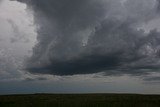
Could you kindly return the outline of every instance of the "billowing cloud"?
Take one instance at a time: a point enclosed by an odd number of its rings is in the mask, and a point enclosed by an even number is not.
[[[36,39],[36,34],[33,23],[33,18],[31,14],[27,13],[26,8],[26,4],[15,1],[5,0],[1,0],[0,3],[0,48],[0,81],[11,80],[17,80],[23,78],[24,78],[24,72],[22,72],[23,64],[24,61],[27,56],[30,56],[30,53],[28,51],[32,50],[33,45],[34,46]]]
[[[160,32],[155,29],[153,29],[146,34],[144,29],[139,29],[142,25],[151,21],[155,19],[159,18],[159,1],[157,0],[100,0],[19,0],[27,3],[29,8],[30,6],[34,12],[35,23],[37,26],[37,30],[38,36],[37,38],[38,42],[33,49],[33,53],[32,57],[27,60],[26,68],[29,72],[34,73],[46,74],[61,75],[87,74],[100,72],[104,72],[108,75],[121,74],[129,74],[138,75],[154,71],[154,69],[159,69],[160,63]]]

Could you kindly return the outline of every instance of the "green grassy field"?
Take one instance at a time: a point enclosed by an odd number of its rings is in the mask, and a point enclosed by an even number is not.
[[[160,95],[149,95],[123,94],[35,94],[31,95],[6,95],[0,96],[0,107],[160,107]]]

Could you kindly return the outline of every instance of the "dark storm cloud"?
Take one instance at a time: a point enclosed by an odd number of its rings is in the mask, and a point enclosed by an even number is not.
[[[43,67],[35,67],[37,68],[32,67],[32,68],[28,70],[34,73],[34,71],[38,71],[35,73],[45,73],[52,74],[53,72],[51,71],[54,71],[55,76],[56,75],[68,75],[81,74],[96,73],[100,71],[114,69],[116,69],[120,64],[118,60],[119,60],[119,56],[118,53],[115,53],[115,55],[104,55],[106,56],[98,55],[94,55],[84,56],[78,59],[71,60],[67,61],[58,61],[54,62],[54,60],[50,65]]]
[[[160,10],[160,0],[156,0],[158,1],[158,10]]]
[[[38,26],[38,35],[37,39],[38,41],[37,45],[33,49],[33,53],[32,57],[28,60],[27,65],[27,70],[32,73],[63,75],[85,74],[101,72],[104,72],[109,75],[120,74],[129,74],[138,75],[143,74],[149,72],[154,69],[159,69],[160,41],[160,33],[156,30],[151,30],[148,34],[141,30],[137,29],[138,26],[145,23],[158,17],[159,8],[158,1],[144,0],[128,0],[122,4],[121,0],[30,0],[26,0],[27,4],[34,10],[35,24],[39,25]],[[18,0],[21,1],[25,1],[25,0]]]

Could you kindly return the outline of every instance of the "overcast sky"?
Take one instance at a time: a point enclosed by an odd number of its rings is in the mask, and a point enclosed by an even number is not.
[[[38,93],[42,92],[49,93],[94,93],[92,92],[101,93],[137,93],[160,94],[160,32],[160,0],[0,0],[0,94],[27,93]]]

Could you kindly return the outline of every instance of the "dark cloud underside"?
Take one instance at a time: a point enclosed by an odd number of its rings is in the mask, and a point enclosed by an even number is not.
[[[148,33],[146,33],[142,30],[138,29],[139,26],[147,22],[159,17],[159,5],[158,1],[144,0],[128,0],[122,4],[121,0],[30,0],[26,1],[27,3],[34,11],[35,22],[38,26],[38,42],[34,48],[32,57],[28,61],[26,66],[28,71],[34,73],[60,75],[88,74],[93,73],[104,72],[111,75],[114,74],[142,74],[159,69],[160,63],[159,64],[160,52],[160,33],[156,30],[152,30]]]

